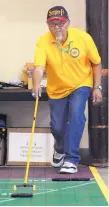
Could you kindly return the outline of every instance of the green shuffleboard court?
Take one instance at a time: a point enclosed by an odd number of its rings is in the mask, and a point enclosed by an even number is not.
[[[12,198],[11,195],[14,191],[13,190],[13,186],[17,184],[23,183],[23,179],[0,179],[0,206],[108,206],[108,203],[97,183],[95,179],[93,179],[89,181],[77,181],[55,182],[50,179],[38,179],[34,180],[31,178],[28,183],[36,185],[36,190],[32,192],[34,194],[32,198]],[[27,189],[22,189],[18,188],[16,192],[24,192],[31,191],[33,190]]]

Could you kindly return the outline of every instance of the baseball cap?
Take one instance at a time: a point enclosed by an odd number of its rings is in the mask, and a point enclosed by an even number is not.
[[[60,20],[64,22],[65,22],[69,19],[68,14],[66,10],[63,6],[54,6],[56,7],[52,7],[52,8],[48,10],[47,17],[47,23],[53,20],[59,19]]]

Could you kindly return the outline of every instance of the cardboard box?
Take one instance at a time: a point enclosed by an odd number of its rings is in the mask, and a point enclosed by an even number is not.
[[[7,165],[25,165],[27,161],[28,150],[31,132],[31,128],[8,128],[7,137]],[[54,139],[51,133],[50,132],[49,128],[36,128],[35,131],[33,142],[30,165],[39,165],[43,166],[46,165],[50,165],[51,159],[52,161],[53,151]]]

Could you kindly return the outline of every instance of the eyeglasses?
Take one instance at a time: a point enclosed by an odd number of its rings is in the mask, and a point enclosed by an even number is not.
[[[59,27],[63,27],[68,21],[68,20],[65,22],[54,23],[50,22],[52,23],[48,23],[49,28],[50,27],[54,27],[58,26]]]

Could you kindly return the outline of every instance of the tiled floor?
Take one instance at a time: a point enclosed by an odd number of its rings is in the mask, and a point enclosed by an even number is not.
[[[100,175],[107,186],[108,186],[109,175],[109,171],[108,168],[99,168],[97,169]]]

